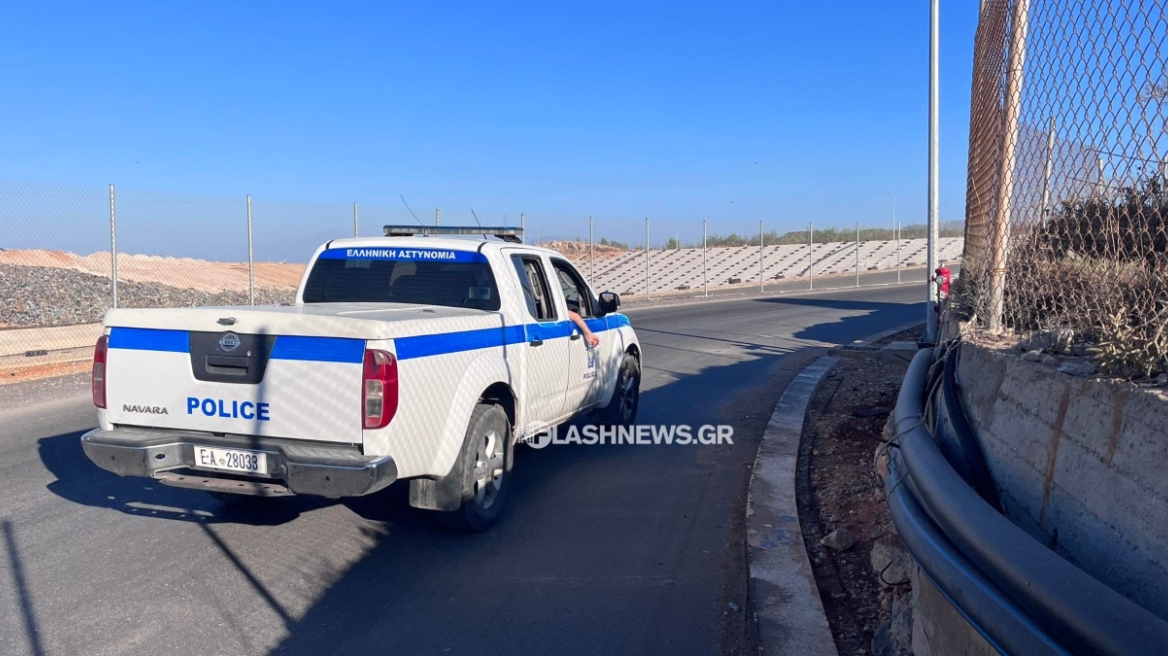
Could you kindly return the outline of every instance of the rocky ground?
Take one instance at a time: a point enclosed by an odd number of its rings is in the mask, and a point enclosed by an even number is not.
[[[906,368],[867,360],[844,359],[826,376],[809,408],[797,476],[801,523],[822,599],[839,653],[844,656],[860,654],[904,655],[911,640],[911,613],[909,609],[908,556],[894,530],[884,497],[883,484],[874,467],[874,453],[887,437],[884,432]],[[917,330],[883,340],[915,340]]]
[[[0,264],[0,328],[42,327],[81,324],[99,322],[111,303],[110,278],[68,269]],[[177,307],[231,305],[247,304],[249,299],[246,291],[223,291],[215,293],[151,283],[119,281],[119,307]],[[257,288],[256,304],[292,303],[296,290],[274,290]]]

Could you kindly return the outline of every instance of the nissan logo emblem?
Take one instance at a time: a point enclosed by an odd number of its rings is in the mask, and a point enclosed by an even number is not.
[[[222,336],[218,343],[221,349],[225,352],[229,352],[233,351],[240,346],[241,342],[240,338],[235,334],[229,332]]]

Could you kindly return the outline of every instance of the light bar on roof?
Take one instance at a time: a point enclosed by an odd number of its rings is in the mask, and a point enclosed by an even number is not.
[[[410,225],[384,225],[384,235],[388,237],[472,235],[490,235],[511,243],[522,243],[523,229],[519,228],[492,226],[432,226]]]

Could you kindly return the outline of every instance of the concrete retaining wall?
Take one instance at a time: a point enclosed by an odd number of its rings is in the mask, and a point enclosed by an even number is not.
[[[78,348],[92,348],[97,339],[102,334],[102,323],[67,326],[0,330],[0,357],[18,356],[30,351],[46,350],[51,351]]]
[[[1168,399],[1163,392],[1141,389],[1131,383],[1074,377],[1056,371],[1053,366],[1023,361],[1017,354],[964,344],[957,374],[967,412],[980,441],[1007,515],[1015,523],[1102,582],[1164,619],[1168,619]]]

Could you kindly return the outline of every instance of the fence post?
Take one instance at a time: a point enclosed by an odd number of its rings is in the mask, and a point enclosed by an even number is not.
[[[762,219],[760,219],[760,248],[759,252],[760,274],[760,293],[765,293],[764,270],[763,262],[764,260],[764,223]]]
[[[926,251],[927,267],[930,272],[936,268],[937,228],[939,217],[939,48],[939,0],[930,0],[929,88],[928,119],[928,187],[927,220],[927,246]],[[933,285],[926,281],[926,325],[925,340],[929,342],[936,341],[936,323],[934,319],[934,312],[936,297]]]
[[[703,271],[703,283],[704,297],[708,297],[708,279],[707,256],[707,220],[703,218],[702,245]]]
[[[358,203],[354,202],[353,207],[354,233],[354,238],[359,237],[359,216]]]
[[[1041,218],[1040,223],[1044,224],[1051,211],[1050,204],[1050,186],[1053,170],[1053,154],[1056,125],[1056,118],[1051,115],[1048,134],[1047,145],[1047,153],[1045,165],[1043,190],[1042,195]]]
[[[814,280],[813,271],[813,248],[814,244],[813,237],[813,222],[809,222],[809,290],[814,290],[813,284]]]
[[[650,275],[650,255],[649,251],[650,245],[650,233],[649,218],[646,216],[645,223],[645,273],[646,295],[647,300],[651,298]]]
[[[112,182],[109,186],[111,256],[111,277],[112,305],[115,310],[118,306],[118,282],[117,259],[116,234],[116,217],[115,194],[115,186]]]
[[[249,302],[253,307],[255,303],[254,259],[253,254],[252,206],[251,196],[247,195],[246,199],[247,211],[247,228],[248,250],[249,288]]]
[[[1006,84],[1003,151],[1001,177],[998,188],[998,209],[993,232],[995,239],[991,256],[988,329],[992,333],[999,333],[1003,330],[1004,293],[1013,191],[1013,177],[1017,161],[1018,129],[1025,55],[1029,0],[1014,0],[1009,49]],[[930,295],[930,311],[926,325],[930,327],[929,338],[933,337],[935,329],[932,306],[932,283],[929,283]],[[936,262],[930,261],[927,277],[931,277]]]
[[[593,218],[590,214],[589,219],[589,263],[590,277],[589,284],[594,287],[595,286],[594,279],[594,262],[595,258],[594,253],[594,239]]]
[[[855,266],[856,280],[856,287],[860,287],[860,226],[858,221],[856,224],[856,262]]]

